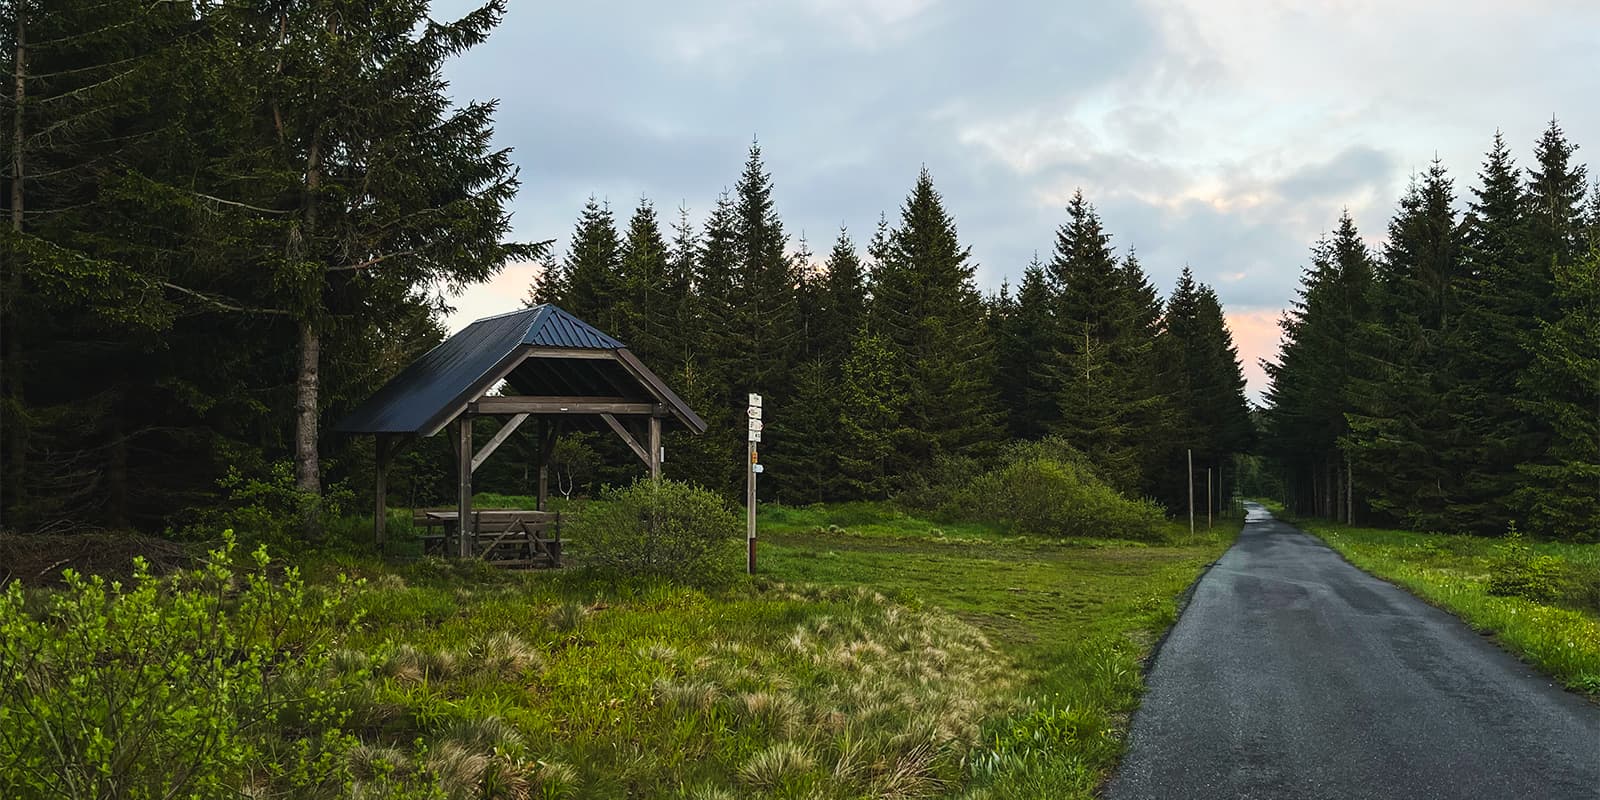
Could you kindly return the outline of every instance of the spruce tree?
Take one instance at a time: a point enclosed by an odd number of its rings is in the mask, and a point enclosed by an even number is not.
[[[1389,227],[1389,238],[1379,268],[1372,301],[1373,317],[1351,344],[1352,357],[1361,366],[1351,385],[1350,435],[1344,441],[1360,474],[1363,499],[1377,511],[1416,527],[1438,530],[1455,525],[1453,502],[1459,492],[1453,463],[1464,457],[1455,447],[1454,423],[1442,399],[1454,389],[1455,377],[1448,358],[1450,337],[1456,333],[1464,280],[1461,233],[1453,212],[1454,185],[1437,159],[1420,181],[1413,181]]]
[[[792,402],[787,403],[788,412],[774,421],[767,436],[783,446],[771,448],[769,472],[780,477],[778,495],[784,503],[814,503],[838,497],[841,491],[838,467],[838,438],[840,417],[838,371],[820,359],[812,359],[801,364],[795,374]]]
[[[823,302],[812,333],[814,349],[818,356],[835,365],[841,364],[849,352],[854,336],[865,320],[867,302],[864,271],[854,244],[845,228],[841,227],[839,234],[828,256],[821,284]]]
[[[1057,404],[1046,370],[1050,361],[1055,331],[1051,296],[1044,266],[1036,256],[1026,268],[1014,300],[1000,309],[1001,317],[996,336],[996,350],[998,363],[997,384],[1001,400],[1007,410],[1007,427],[1013,438],[1038,439],[1048,433],[1049,422],[1056,417]]]
[[[1353,409],[1352,386],[1359,376],[1360,365],[1348,357],[1348,345],[1372,318],[1371,302],[1374,271],[1371,257],[1347,211],[1333,235],[1317,241],[1297,299],[1282,321],[1284,340],[1277,363],[1264,362],[1271,384],[1265,396],[1269,406],[1265,421],[1275,454],[1287,470],[1286,480],[1291,508],[1302,513],[1344,518],[1347,504],[1346,463],[1340,440],[1350,432],[1346,414]]]
[[[1526,483],[1515,493],[1514,504],[1525,514],[1528,528],[1546,536],[1583,541],[1600,541],[1600,250],[1591,250],[1585,260],[1555,267],[1555,317],[1541,325],[1532,362],[1522,377],[1519,406],[1552,431],[1549,448],[1542,459],[1520,466]]]
[[[653,369],[669,370],[676,350],[674,343],[679,334],[676,327],[677,307],[682,301],[681,288],[668,285],[671,278],[668,253],[653,206],[648,200],[641,200],[629,223],[627,233],[620,247],[616,280],[619,293],[611,299],[618,319],[615,329],[608,332],[627,344],[632,352]]]
[[[696,407],[708,426],[705,435],[711,452],[717,454],[709,463],[721,465],[718,478],[704,485],[732,493],[743,476],[743,455],[745,434],[743,385],[733,386],[742,345],[733,331],[736,272],[739,248],[735,208],[731,197],[724,192],[713,207],[700,240],[695,272],[696,299],[700,313],[701,351],[695,360],[695,377],[705,389],[705,404]]]
[[[559,294],[552,293],[551,301],[581,319],[607,332],[617,331],[623,323],[623,310],[616,302],[624,295],[621,268],[621,245],[614,218],[608,204],[602,204],[592,195],[586,203],[577,222],[557,282],[552,286],[562,288]]]
[[[838,461],[844,496],[862,499],[881,499],[887,496],[894,484],[891,470],[897,442],[905,436],[903,379],[900,365],[887,339],[863,328],[858,334],[843,365],[839,393],[839,436]]]
[[[1518,376],[1526,364],[1525,348],[1543,302],[1544,278],[1530,250],[1527,193],[1503,136],[1497,132],[1479,173],[1479,184],[1463,225],[1465,271],[1459,326],[1448,340],[1456,383],[1445,400],[1459,442],[1451,449],[1459,487],[1451,505],[1462,518],[1480,520],[1474,527],[1485,532],[1503,531],[1510,514],[1508,499],[1520,481],[1515,465],[1529,459],[1539,446],[1530,418],[1516,407]]]
[[[889,233],[876,271],[870,320],[874,331],[885,339],[903,369],[905,391],[901,417],[903,431],[894,468],[900,476],[922,471],[940,456],[976,456],[993,451],[998,443],[998,411],[992,384],[993,353],[985,325],[983,300],[975,285],[975,270],[926,168],[922,170],[902,209],[900,224]]]
[[[1079,191],[1068,204],[1068,220],[1058,229],[1054,253],[1046,271],[1053,300],[1052,356],[1042,372],[1041,389],[1052,394],[1058,409],[1043,422],[1092,458],[1104,476],[1120,490],[1131,493],[1147,490],[1152,455],[1163,408],[1162,396],[1155,386],[1153,350],[1161,306],[1134,256],[1118,262],[1097,213]]]

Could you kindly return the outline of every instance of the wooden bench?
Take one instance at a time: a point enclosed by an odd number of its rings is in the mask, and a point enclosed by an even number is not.
[[[508,567],[560,566],[562,543],[561,535],[562,515],[558,512],[515,510],[484,510],[472,512],[474,536],[472,555],[496,565]],[[455,554],[449,545],[455,541],[459,515],[457,511],[446,509],[421,509],[414,512],[414,519],[420,526],[441,528],[439,533],[430,532],[422,536],[425,553],[440,555]]]

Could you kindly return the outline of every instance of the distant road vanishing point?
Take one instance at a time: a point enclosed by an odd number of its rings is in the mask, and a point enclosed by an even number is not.
[[[1329,547],[1253,505],[1240,539],[1199,582],[1192,599],[1155,659],[1143,705],[1133,719],[1129,750],[1107,793],[1112,800],[1203,798],[1294,800],[1322,798],[1521,798],[1551,800],[1600,798],[1600,707],[1570,693],[1445,613],[1351,566]]]

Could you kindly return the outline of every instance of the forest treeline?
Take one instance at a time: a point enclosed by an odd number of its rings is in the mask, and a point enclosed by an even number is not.
[[[1028,264],[1019,285],[985,297],[975,285],[975,265],[925,168],[894,218],[882,217],[863,247],[842,228],[823,257],[802,240],[792,247],[773,205],[773,180],[754,145],[734,188],[715,202],[703,226],[692,225],[683,210],[667,233],[652,202],[642,199],[624,223],[606,204],[592,198],[580,214],[564,258],[549,262],[531,290],[529,302],[552,302],[616,334],[706,415],[711,428],[703,438],[668,440],[668,475],[730,490],[742,482],[743,408],[748,391],[763,394],[769,423],[762,444],[765,496],[791,503],[889,497],[984,468],[1007,441],[1057,435],[1084,453],[1107,482],[1129,496],[1151,496],[1177,511],[1187,504],[1187,450],[1193,450],[1197,470],[1213,469],[1218,492],[1232,477],[1232,456],[1251,447],[1253,434],[1238,356],[1216,295],[1187,270],[1164,302],[1132,252],[1118,255],[1094,208],[1080,192],[1071,199],[1048,260]]]
[[[1453,179],[1438,160],[1410,184],[1388,226],[1386,242],[1378,252],[1367,247],[1347,213],[1312,249],[1298,301],[1282,322],[1285,340],[1278,361],[1269,365],[1264,448],[1280,467],[1285,501],[1299,513],[1440,532],[1504,533],[1511,523],[1549,537],[1600,539],[1600,185],[1591,189],[1572,144],[1554,119],[1536,143],[1531,165],[1520,169],[1503,137],[1496,135],[1468,198],[1459,197]]]
[[[290,490],[312,496],[369,468],[371,444],[321,436],[319,430],[440,338],[438,286],[457,287],[489,278],[506,262],[539,257],[539,246],[509,242],[508,204],[519,184],[507,152],[491,146],[493,103],[454,103],[441,76],[442,63],[484,40],[505,10],[498,0],[454,22],[432,21],[425,4],[398,0],[229,3],[116,0],[8,0],[0,35],[6,76],[3,149],[7,222],[0,249],[0,412],[0,493],[5,526],[24,530],[71,524],[156,528],[217,503],[229,481],[240,487],[290,463]]]
[[[7,527],[179,525],[230,497],[286,487],[307,495],[370,484],[371,443],[321,432],[443,335],[444,290],[485,280],[510,261],[550,265],[530,299],[553,301],[626,342],[712,423],[707,436],[669,438],[667,474],[730,490],[742,471],[745,393],[768,397],[764,498],[788,502],[892,496],[991,465],[1007,441],[1057,435],[1081,450],[1113,487],[1183,508],[1186,450],[1225,487],[1232,462],[1253,441],[1240,368],[1216,295],[1186,272],[1164,301],[1131,251],[1117,252],[1087,199],[1074,196],[1047,259],[1028,265],[1019,284],[986,297],[975,284],[975,266],[926,169],[899,210],[858,241],[843,229],[824,255],[787,233],[775,209],[773,181],[754,146],[737,184],[694,225],[686,212],[664,222],[646,200],[622,221],[601,201],[589,203],[559,261],[541,244],[510,242],[508,205],[520,185],[508,153],[491,145],[494,102],[455,102],[441,76],[442,64],[487,38],[505,10],[498,0],[452,23],[429,20],[425,3],[337,0],[296,3],[144,3],[131,0],[11,0],[3,36],[7,82],[0,386],[0,498]],[[449,493],[443,442],[429,439],[402,458],[391,483],[412,502],[437,501]],[[528,475],[514,442],[480,476],[483,490],[526,491]],[[592,479],[622,481],[637,466],[595,439],[610,468]]]

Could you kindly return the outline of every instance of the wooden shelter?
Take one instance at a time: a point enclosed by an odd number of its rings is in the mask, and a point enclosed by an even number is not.
[[[477,320],[412,363],[335,426],[342,433],[375,435],[377,452],[375,518],[375,535],[380,547],[385,543],[386,473],[395,455],[409,442],[450,429],[458,478],[457,555],[472,556],[480,517],[472,510],[472,473],[521,426],[531,419],[538,425],[538,513],[547,511],[549,462],[559,427],[576,423],[610,428],[648,466],[651,478],[660,478],[663,425],[678,424],[698,435],[707,428],[703,420],[620,342],[554,305],[547,304]],[[503,418],[501,429],[475,450],[471,421],[483,415]]]

